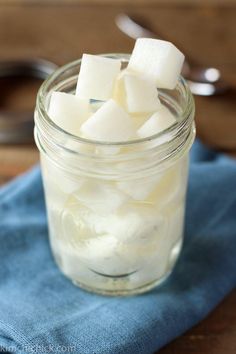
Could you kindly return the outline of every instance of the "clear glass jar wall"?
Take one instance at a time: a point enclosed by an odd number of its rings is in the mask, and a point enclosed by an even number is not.
[[[192,96],[184,80],[181,77],[175,90],[160,90],[159,95],[163,104],[167,106],[176,117],[177,121],[175,125],[161,133],[145,139],[114,144],[92,141],[74,136],[62,130],[51,121],[47,114],[47,108],[52,90],[74,93],[80,62],[76,61],[61,68],[44,83],[39,91],[35,113],[35,140],[40,151],[43,179],[47,208],[50,242],[55,259],[62,272],[78,285],[91,291],[113,295],[132,294],[147,291],[163,281],[171,272],[182,248],[186,192],[188,175],[188,154],[195,136],[194,117],[194,104]],[[127,64],[128,55],[111,54],[110,57],[122,58],[124,68]],[[136,116],[136,122],[141,124],[141,118]],[[98,102],[92,102],[96,108]]]

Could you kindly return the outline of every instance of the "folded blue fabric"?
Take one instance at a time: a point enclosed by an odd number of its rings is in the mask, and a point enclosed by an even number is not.
[[[38,167],[0,189],[0,332],[0,349],[13,353],[78,353],[83,354],[117,353],[137,354],[152,353],[157,350],[204,318],[236,284],[236,161],[225,156],[208,150],[197,141],[192,150],[192,158],[188,193],[184,249],[173,273],[162,286],[146,294],[123,298],[113,298],[91,294],[76,287],[60,273],[52,258],[48,242],[47,227],[40,171]]]

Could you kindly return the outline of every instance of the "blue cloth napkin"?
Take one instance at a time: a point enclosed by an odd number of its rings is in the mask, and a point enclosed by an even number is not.
[[[84,354],[117,353],[137,354],[152,353],[160,348],[204,318],[236,284],[236,161],[225,156],[208,150],[197,141],[192,150],[192,159],[188,193],[184,249],[172,275],[161,287],[143,295],[123,298],[111,298],[88,293],[76,287],[60,273],[53,260],[48,243],[47,227],[40,171],[38,167],[0,189],[0,349],[13,353],[77,353]]]

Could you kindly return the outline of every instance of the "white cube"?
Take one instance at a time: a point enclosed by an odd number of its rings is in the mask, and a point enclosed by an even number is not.
[[[151,114],[152,113],[129,113],[129,114],[133,121],[135,128],[136,131],[150,118]],[[137,134],[136,137],[137,139]]]
[[[50,100],[49,110],[48,108],[48,114],[54,123],[64,130],[74,135],[78,135],[79,133],[81,124],[90,116],[89,100],[80,98],[74,95],[60,92],[53,91]]]
[[[76,95],[83,98],[106,101],[111,98],[115,81],[116,78],[120,71],[121,64],[120,60],[95,55],[83,54],[80,71],[79,73],[76,91]]]
[[[88,265],[89,268],[96,272],[104,274],[117,276],[129,272],[129,269],[123,259],[122,254],[118,240],[110,234],[105,234],[100,237],[96,237],[89,240],[81,253],[81,258],[84,263]]]
[[[159,133],[163,131],[172,125],[175,124],[176,120],[174,116],[171,113],[165,106],[161,105],[158,111],[153,114],[142,126],[138,129],[137,134],[140,138],[144,138],[149,137],[155,134]]]
[[[109,215],[104,220],[103,224],[100,223],[100,231],[103,231],[105,235],[108,234],[113,236],[118,240],[118,244],[122,251],[123,264],[126,265],[127,269],[133,270],[141,268],[146,265],[152,255],[157,253],[156,247],[160,244],[160,240],[165,234],[166,223],[164,218],[154,209],[142,204],[136,204],[132,204],[124,205],[118,213]]]
[[[53,182],[53,184],[58,185],[61,190],[68,195],[80,189],[84,181],[83,177],[73,175],[65,172],[61,168],[56,166],[50,161],[47,165],[47,171],[46,169],[47,176],[47,180],[49,180]]]
[[[70,238],[70,242],[73,246],[73,250],[77,253],[78,261],[88,262],[94,270],[108,274],[120,274],[136,270],[145,265],[149,262],[150,257],[160,252],[159,246],[162,239],[166,232],[165,230],[166,224],[165,219],[154,209],[147,206],[131,204],[133,205],[125,205],[116,213],[109,213],[102,216],[94,213],[85,207],[75,205],[68,218],[62,220],[65,236]]]
[[[125,112],[123,108],[118,105],[113,99],[111,99],[105,103],[81,126],[81,131],[86,137],[101,141],[112,142],[118,142],[125,141],[135,136],[135,127],[131,117]]]
[[[126,98],[127,108],[130,113],[140,113],[153,112],[157,110],[160,105],[160,101],[158,97],[158,92],[156,86],[152,81],[148,80],[143,77],[130,74],[124,74],[124,86],[126,94]]]
[[[45,179],[44,188],[45,186],[47,199],[49,200],[51,206],[58,210],[62,210],[66,202],[72,193],[78,191],[82,186],[84,181],[82,177],[77,176],[73,176],[60,168],[51,161],[46,158],[41,158],[41,162],[42,172]]]
[[[135,200],[145,200],[151,193],[154,190],[158,183],[161,177],[160,175],[156,175],[151,177],[146,177],[142,179],[133,180],[127,181],[118,182],[117,185],[120,190],[124,192],[128,195]]]
[[[138,73],[144,75],[151,80],[156,84],[158,88],[174,89],[177,83],[182,67],[184,61],[184,57],[183,53],[178,50],[172,43],[166,41],[148,38],[139,38],[136,42],[128,65],[128,69]]]
[[[186,170],[187,166],[185,158],[185,161],[179,160],[172,166],[165,171],[160,181],[157,185],[157,187],[150,197],[150,201],[155,204],[157,208],[163,209],[164,205],[170,208],[176,208],[184,201],[186,188]]]
[[[125,109],[127,109],[126,102],[126,96],[124,84],[124,77],[126,74],[127,70],[125,69],[123,70],[122,70],[116,78],[112,95],[112,98],[121,106]]]
[[[86,243],[82,246],[77,247],[77,244],[73,247],[68,247],[67,243],[62,243],[60,256],[61,255],[63,266],[63,271],[70,276],[73,276],[81,281],[84,279],[87,283],[90,282],[94,287],[96,284],[98,275],[96,276],[95,272],[107,275],[116,276],[128,273],[133,271],[124,260],[121,248],[117,239],[110,235],[106,234],[107,235],[98,236],[93,238],[89,238]]]
[[[123,193],[110,184],[108,182],[107,184],[96,181],[92,181],[84,184],[82,188],[75,194],[75,198],[79,201],[85,206],[96,213],[103,215],[104,214],[111,213],[117,210],[122,205],[127,201],[128,197]]]
[[[116,237],[119,241],[125,244],[141,244],[146,242],[148,237],[150,241],[151,234],[157,230],[157,226],[161,226],[163,219],[159,212],[156,211],[155,208],[149,207],[147,204],[130,202],[124,204],[114,213],[109,213],[102,216],[95,214],[94,213],[94,217],[89,219],[89,225],[95,230],[97,234],[109,234]],[[147,232],[145,231],[150,230]]]

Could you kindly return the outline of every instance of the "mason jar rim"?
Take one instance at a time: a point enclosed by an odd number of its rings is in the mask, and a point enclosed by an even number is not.
[[[186,103],[180,120],[175,122],[173,125],[164,130],[160,132],[144,138],[133,139],[122,141],[113,142],[109,141],[104,141],[92,139],[85,138],[77,135],[72,134],[63,129],[54,123],[47,113],[46,104],[46,100],[49,92],[49,88],[53,83],[58,78],[65,72],[69,70],[75,66],[80,65],[82,59],[78,59],[60,67],[44,81],[39,90],[37,96],[36,103],[36,107],[39,111],[46,125],[53,131],[57,134],[61,135],[70,139],[75,142],[87,144],[102,147],[113,146],[111,147],[118,146],[116,147],[127,146],[140,145],[144,143],[153,141],[157,141],[157,145],[163,145],[163,141],[165,141],[165,137],[169,137],[170,133],[171,134],[175,135],[187,121],[194,108],[194,103],[192,95],[190,90],[186,82],[182,76],[179,76],[177,85],[181,88]],[[116,53],[106,53],[98,55],[101,56],[119,59],[124,63],[128,61],[130,57],[130,54]],[[158,140],[162,141],[158,144]]]

